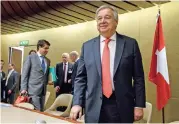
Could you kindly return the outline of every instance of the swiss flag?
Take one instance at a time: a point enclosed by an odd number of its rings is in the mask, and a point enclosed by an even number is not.
[[[167,60],[166,53],[166,49],[164,41],[164,37],[163,32],[161,19],[160,15],[160,11],[159,10],[156,27],[154,41],[152,54],[150,70],[149,75],[149,80],[154,83],[156,84],[157,88],[157,106],[158,110],[161,110],[167,103],[171,95],[170,90],[170,85],[168,71]]]

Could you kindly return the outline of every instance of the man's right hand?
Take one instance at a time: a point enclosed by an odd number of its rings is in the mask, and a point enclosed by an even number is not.
[[[26,90],[22,90],[20,94],[23,95],[23,94],[27,94],[27,91]]]
[[[73,120],[76,120],[79,115],[79,118],[81,118],[82,114],[82,107],[78,105],[74,105],[71,110],[70,114],[70,118]]]
[[[57,86],[55,88],[56,92],[59,92],[60,88],[61,87]]]

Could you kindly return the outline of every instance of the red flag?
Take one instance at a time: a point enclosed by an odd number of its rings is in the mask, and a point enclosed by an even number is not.
[[[166,54],[166,50],[164,41],[164,37],[163,32],[161,19],[160,15],[160,11],[159,10],[156,27],[154,40],[152,56],[151,61],[151,63],[149,75],[149,80],[154,83],[156,84],[157,88],[157,106],[158,110],[161,110],[167,103],[171,95],[170,91],[170,87],[168,71],[167,60]]]

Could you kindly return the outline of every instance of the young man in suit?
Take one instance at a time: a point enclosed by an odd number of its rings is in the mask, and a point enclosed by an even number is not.
[[[72,51],[70,54],[70,58],[73,63],[74,61],[73,69],[71,77],[72,88],[72,92],[71,92],[73,95],[74,91],[74,81],[75,79],[78,66],[79,59],[79,55],[77,51]]]
[[[18,91],[19,79],[19,74],[16,70],[15,72],[14,63],[13,65],[12,63],[8,65],[8,73],[5,85],[6,93],[6,101],[11,104],[14,104],[15,96]]]
[[[56,92],[56,96],[57,98],[60,94],[65,93],[71,93],[72,86],[71,81],[71,76],[73,68],[73,65],[67,61],[69,61],[69,54],[67,53],[63,53],[62,56],[62,62],[57,64],[56,67],[57,82],[54,84]]]
[[[99,36],[88,41],[83,44],[81,52],[81,56],[79,62],[77,74],[75,81],[73,101],[73,106],[71,110],[70,116],[72,119],[76,119],[78,115],[81,116],[82,107],[85,102],[85,122],[88,123],[133,123],[134,120],[138,120],[142,119],[143,115],[143,109],[145,106],[145,85],[144,74],[141,55],[137,42],[135,39],[117,33],[116,30],[118,22],[118,14],[115,8],[108,5],[104,5],[97,9],[96,14],[97,28],[99,32],[100,36]]]
[[[21,94],[23,94],[27,93],[31,98],[31,102],[34,106],[36,110],[38,110],[43,111],[47,85],[48,83],[48,77],[49,71],[50,61],[46,56],[48,52],[50,45],[50,44],[48,41],[44,40],[39,40],[37,44],[37,53],[29,55],[25,61],[23,67],[21,78]]]

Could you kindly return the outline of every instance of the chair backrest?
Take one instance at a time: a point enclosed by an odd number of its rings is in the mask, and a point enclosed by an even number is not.
[[[62,106],[67,106],[67,109],[71,108],[72,101],[73,95],[69,94],[62,94],[60,95],[56,98],[54,102],[49,109],[50,110],[56,110],[57,107]]]
[[[48,100],[50,96],[50,92],[48,90],[46,93],[44,107],[46,105]]]
[[[30,109],[34,109],[34,106],[32,104],[28,103],[24,103],[26,102],[22,103],[14,104],[17,106],[26,108]]]
[[[152,104],[148,102],[146,102],[146,108],[144,108],[144,113],[143,120],[147,121],[146,122],[146,123],[150,123],[151,119],[152,111]]]

